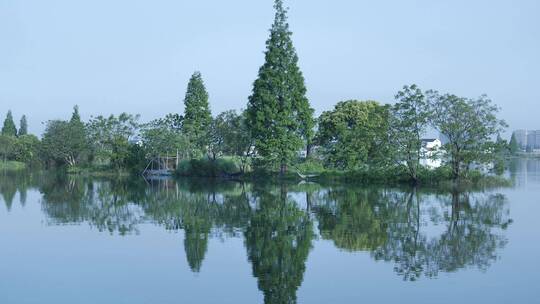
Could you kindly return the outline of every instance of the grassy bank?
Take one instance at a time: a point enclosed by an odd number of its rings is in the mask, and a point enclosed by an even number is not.
[[[18,171],[26,169],[27,167],[25,163],[16,161],[5,161],[7,162],[0,161],[0,170],[13,171]]]
[[[404,166],[391,166],[380,168],[369,168],[346,171],[325,169],[320,162],[312,161],[305,162],[289,167],[289,171],[283,176],[278,173],[277,168],[259,167],[242,174],[239,160],[231,158],[213,160],[208,159],[188,160],[181,161],[175,174],[177,177],[218,178],[228,179],[232,178],[245,181],[270,182],[288,181],[293,182],[299,182],[304,180],[324,184],[377,184],[392,185],[411,184],[411,180]],[[497,186],[508,186],[512,183],[505,177],[488,174],[484,174],[478,171],[470,171],[457,182],[452,179],[451,169],[447,167],[441,167],[434,170],[422,169],[418,174],[418,184],[429,186],[450,186],[454,185],[490,187]],[[311,175],[307,178],[303,178],[299,175]]]
[[[123,170],[113,169],[109,167],[101,166],[93,166],[91,167],[70,167],[65,169],[68,174],[73,175],[78,175],[96,177],[126,177],[131,175],[131,172],[127,170]]]

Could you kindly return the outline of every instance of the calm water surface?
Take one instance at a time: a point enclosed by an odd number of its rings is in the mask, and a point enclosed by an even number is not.
[[[516,184],[510,188],[456,190],[336,186],[330,187],[314,184],[243,184],[232,182],[217,183],[206,180],[146,182],[142,180],[121,181],[77,178],[51,174],[0,174],[0,303],[297,303],[540,303],[540,161],[519,160],[512,163],[509,174]]]

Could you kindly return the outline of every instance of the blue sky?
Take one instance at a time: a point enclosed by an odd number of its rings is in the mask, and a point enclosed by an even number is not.
[[[0,116],[11,108],[17,120],[22,114],[28,115],[31,132],[42,133],[45,120],[69,117],[73,104],[79,104],[83,118],[93,115],[125,112],[141,114],[145,121],[183,110],[182,102],[188,78],[196,70],[201,70],[208,89],[213,113],[245,107],[253,82],[262,63],[265,44],[273,17],[272,0],[202,0],[192,1],[170,0],[143,1],[131,0],[102,0],[82,1],[60,0],[0,0]],[[285,0],[290,9],[290,24],[308,90],[308,96],[317,113],[331,108],[339,101],[348,99],[373,100],[391,103],[397,90],[405,84],[415,83],[424,88],[470,97],[486,93],[503,108],[501,115],[512,128],[540,128],[540,0],[468,0],[393,0],[368,1],[364,0]]]

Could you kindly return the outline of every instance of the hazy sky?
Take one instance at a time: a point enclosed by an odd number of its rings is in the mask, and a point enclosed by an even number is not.
[[[188,79],[195,70],[201,70],[209,92],[213,114],[229,109],[244,108],[261,63],[269,28],[273,20],[272,0],[201,0],[193,1],[171,0],[138,1],[134,0],[0,0],[0,116],[11,108],[16,119],[27,113],[31,132],[42,133],[42,121],[58,118],[68,119],[74,104],[78,104],[85,120],[91,115],[127,112],[140,114],[145,122],[170,112],[183,112],[182,102]],[[293,37],[307,85],[309,100],[318,113],[329,109],[339,101],[349,99],[369,99],[393,103],[393,95],[405,84],[417,83],[420,87],[471,97],[486,93],[503,108],[502,115],[512,128],[540,128],[540,1],[536,0],[417,0],[334,0],[286,0]]]

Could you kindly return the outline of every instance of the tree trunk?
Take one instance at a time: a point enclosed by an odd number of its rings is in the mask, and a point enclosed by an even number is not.
[[[283,176],[284,176],[287,171],[287,164],[283,162],[282,162],[280,166],[280,175]]]
[[[455,160],[452,162],[453,166],[453,177],[454,181],[458,180],[460,175],[460,162],[456,160]]]
[[[306,149],[306,160],[308,157],[309,159],[312,153],[312,143],[308,141]]]

